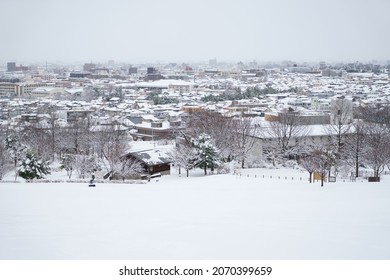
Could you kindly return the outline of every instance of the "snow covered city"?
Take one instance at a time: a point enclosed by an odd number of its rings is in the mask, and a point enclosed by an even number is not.
[[[126,260],[102,279],[122,279],[128,273],[155,271],[150,279],[160,279],[171,267],[162,268],[164,261],[206,261],[197,265],[210,268],[197,270],[190,262],[179,269],[174,262],[175,278],[187,279],[185,274],[207,279],[213,275],[225,275],[238,279],[252,275],[271,277],[278,272],[276,261],[366,261],[371,270],[382,264],[375,279],[389,279],[390,249],[390,42],[388,35],[390,2],[384,1],[333,1],[324,2],[301,0],[254,1],[250,0],[177,1],[105,1],[41,1],[2,1],[0,59],[0,279],[26,279],[28,274],[14,274],[19,261],[84,260]],[[288,264],[279,268],[287,277],[274,279],[313,279],[286,274]],[[343,268],[343,278],[332,275],[333,279],[347,279],[352,271]],[[219,262],[237,260],[229,266],[228,273]],[[37,272],[31,279],[54,279]],[[93,279],[79,274],[62,279]],[[9,274],[1,274],[8,261],[10,261]],[[145,260],[138,267],[130,265],[137,260]],[[146,267],[152,259],[157,267]],[[263,260],[256,266],[254,260]]]

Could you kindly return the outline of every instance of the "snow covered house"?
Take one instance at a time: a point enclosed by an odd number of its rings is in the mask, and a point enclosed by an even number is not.
[[[136,160],[140,161],[144,169],[146,174],[153,175],[159,173],[162,175],[170,175],[170,168],[172,160],[168,153],[160,149],[148,149],[150,150],[145,150],[133,152],[128,153],[126,156],[127,158]]]

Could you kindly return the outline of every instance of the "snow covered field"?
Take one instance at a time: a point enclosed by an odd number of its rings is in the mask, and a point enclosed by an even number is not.
[[[256,169],[247,171],[251,176],[222,175],[202,176],[198,173],[189,178],[172,175],[163,177],[146,184],[97,184],[96,188],[89,188],[88,184],[66,183],[29,184],[23,183],[0,183],[0,259],[220,259],[390,259],[390,176],[384,176],[381,183],[346,182],[326,183],[322,189],[319,183],[311,184],[307,182],[307,174],[292,170],[276,170]],[[277,176],[295,176],[294,180],[276,179]]]

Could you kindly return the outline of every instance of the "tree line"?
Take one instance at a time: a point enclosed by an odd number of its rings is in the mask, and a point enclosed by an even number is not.
[[[66,170],[69,180],[75,171],[81,179],[95,172],[100,171],[111,177],[115,176],[123,179],[143,171],[140,163],[125,157],[131,138],[127,129],[118,124],[103,126],[93,129],[87,117],[82,117],[64,124],[58,121],[53,113],[47,123],[21,124],[14,128],[2,127],[0,135],[0,180],[7,172],[15,170],[15,177],[20,176],[26,179],[39,179],[50,173],[50,163],[56,160],[60,162],[62,169]]]

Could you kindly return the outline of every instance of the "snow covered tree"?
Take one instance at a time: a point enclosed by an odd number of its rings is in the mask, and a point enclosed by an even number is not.
[[[90,149],[91,142],[90,131],[90,125],[89,118],[85,117],[85,118],[82,117],[78,119],[68,120],[68,124],[66,127],[62,127],[59,131],[58,140],[58,147],[61,152],[79,154],[88,154]]]
[[[379,177],[384,168],[390,161],[390,142],[389,129],[386,125],[382,124],[374,124],[373,123],[365,125],[365,143],[366,151],[364,155],[365,163],[373,169],[374,173],[374,177]]]
[[[12,170],[12,165],[11,160],[7,151],[4,140],[2,141],[0,140],[0,180],[2,180],[6,173]]]
[[[100,166],[99,166],[95,157],[96,156],[81,155],[77,155],[75,158],[74,166],[77,171],[80,178],[85,179],[85,175],[88,173],[92,174],[94,172],[98,170],[100,170]]]
[[[320,175],[321,179],[321,187],[323,187],[325,178],[326,178],[326,173],[330,170],[336,159],[336,154],[337,152],[330,148],[326,147],[317,147],[312,151],[311,156],[314,160],[314,170]]]
[[[185,169],[187,177],[189,176],[189,171],[193,168],[194,168],[197,152],[195,148],[190,144],[186,143],[179,143],[177,145],[172,153],[172,157],[174,164],[176,164],[179,168],[179,175],[180,173],[180,169],[183,168]]]
[[[76,158],[75,155],[69,154],[65,154],[61,156],[61,168],[66,170],[67,172],[67,176],[71,179],[72,174],[75,167],[75,162]]]
[[[130,159],[131,158],[121,157],[123,158],[118,158],[118,160],[117,161],[112,163],[112,171],[111,171],[113,175],[117,175],[121,177],[122,177],[123,182],[124,181],[126,177],[130,177],[134,175],[142,173],[144,170],[141,164],[138,160]]]
[[[192,140],[192,143],[196,151],[196,156],[194,164],[195,167],[203,168],[206,176],[207,174],[207,168],[210,168],[212,172],[216,166],[217,167],[220,161],[218,155],[218,150],[214,145],[210,136],[206,134],[200,134],[197,138]]]
[[[218,152],[218,157],[224,160],[228,161],[232,159],[234,155],[234,140],[236,136],[236,123],[232,117],[228,117],[218,113],[209,111],[201,111],[203,112],[194,113],[192,114],[186,124],[186,131],[184,132],[188,138],[196,138],[202,134],[206,134],[210,136],[213,140],[213,142]]]
[[[128,135],[126,131],[123,127],[119,125],[114,125],[116,126],[111,126],[96,132],[95,137],[96,149],[98,153],[100,161],[106,170],[112,177],[115,173],[123,178],[132,174],[138,172],[138,165],[124,158],[125,153],[130,147],[128,143],[129,139]]]
[[[234,143],[232,143],[236,157],[241,163],[241,168],[245,168],[245,161],[247,157],[252,150],[256,141],[256,138],[251,136],[257,135],[258,131],[259,131],[260,127],[259,125],[255,124],[252,118],[245,117],[241,117],[234,120],[235,125],[234,134]]]
[[[52,158],[52,154],[53,150],[51,148],[50,134],[47,132],[47,128],[38,124],[34,126],[28,126],[24,127],[21,133],[22,137],[23,144],[28,148],[28,150],[32,152],[39,157],[45,160],[48,160]]]
[[[19,160],[21,160],[22,159],[24,155],[26,150],[26,146],[21,142],[20,137],[17,136],[20,134],[13,134],[15,135],[11,135],[6,138],[6,147],[8,150],[11,158],[15,167],[17,167]]]
[[[314,154],[310,154],[309,152],[309,154],[302,156],[299,161],[300,165],[309,173],[309,182],[312,183],[312,175],[316,169],[316,160],[314,156]]]
[[[352,167],[354,167],[356,177],[359,177],[359,168],[363,161],[365,153],[367,151],[365,143],[365,134],[364,130],[365,124],[360,120],[355,120],[351,127],[352,129],[351,133],[346,137],[344,151],[346,158],[346,162]]]
[[[6,138],[6,147],[8,151],[9,155],[14,166],[15,174],[15,181],[18,175],[18,171],[17,167],[19,162],[21,161],[24,156],[26,152],[26,147],[22,142],[20,138],[20,133],[18,132],[14,132]]]
[[[29,151],[21,162],[20,167],[19,165],[18,172],[19,176],[27,180],[36,179],[40,179],[44,178],[45,175],[50,174],[50,168],[48,162],[44,161],[40,159],[33,153]]]
[[[336,99],[331,101],[331,115],[330,113],[331,123],[327,127],[327,131],[330,136],[332,141],[336,148],[338,158],[341,158],[344,151],[343,149],[345,145],[345,139],[351,132],[351,124],[353,117],[352,108],[353,108],[351,100],[346,99],[344,98]]]
[[[309,128],[305,124],[300,116],[297,112],[290,111],[285,113],[280,113],[278,121],[273,121],[269,123],[269,127],[263,130],[262,131],[265,139],[269,139],[264,146],[264,152],[268,158],[272,159],[273,165],[275,165],[278,160],[284,160],[289,156],[294,155],[301,150],[302,143],[296,140],[301,138],[305,136],[308,132]]]

